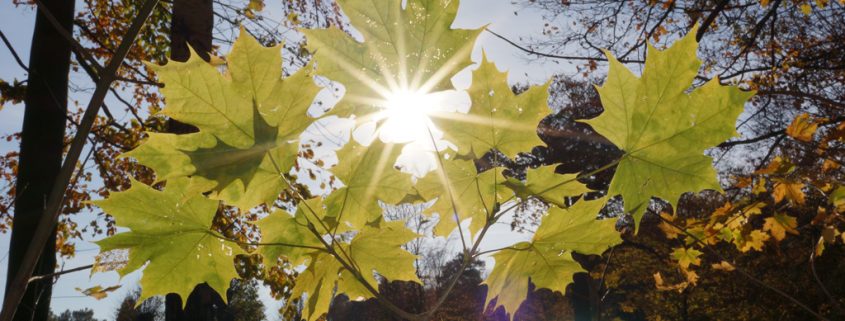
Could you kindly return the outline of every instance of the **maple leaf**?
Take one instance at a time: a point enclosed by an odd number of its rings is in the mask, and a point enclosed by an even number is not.
[[[770,235],[759,230],[754,230],[747,234],[739,233],[735,233],[733,241],[737,248],[742,252],[747,252],[753,249],[757,251],[762,251],[765,242],[769,239]]]
[[[211,229],[211,225],[218,208],[218,201],[208,199],[197,193],[190,193],[188,178],[170,180],[164,191],[158,191],[134,180],[130,189],[123,192],[113,192],[108,199],[94,202],[105,212],[114,217],[116,225],[130,229],[96,242],[102,253],[118,249],[128,249],[129,253],[126,265],[118,271],[122,276],[144,267],[140,283],[142,288],[139,302],[156,295],[175,293],[187,298],[196,285],[205,282],[219,293],[225,293],[232,278],[238,277],[233,261],[235,255],[244,253],[236,243],[217,237]]]
[[[479,230],[495,212],[496,206],[503,198],[498,183],[504,180],[500,175],[502,169],[495,167],[486,171],[479,173],[473,160],[459,159],[455,158],[442,160],[443,166],[425,176],[416,183],[415,187],[420,196],[426,200],[438,199],[427,211],[439,213],[440,219],[435,229],[437,235],[447,236],[462,221],[471,217],[470,232],[473,233]]]
[[[809,114],[805,113],[796,117],[790,125],[786,129],[786,134],[795,139],[801,141],[808,142],[812,141],[813,137],[815,133],[818,128],[818,124],[810,120]]]
[[[471,52],[476,39],[482,30],[451,29],[460,1],[424,0],[409,0],[402,9],[402,0],[371,1],[367,0],[340,0],[338,3],[352,25],[363,37],[363,42],[358,41],[337,27],[317,30],[302,30],[307,40],[307,49],[312,53],[317,65],[319,74],[344,85],[346,92],[344,96],[330,112],[345,117],[354,114],[361,117],[369,114],[374,101],[387,99],[391,93],[401,91],[421,92],[425,93],[453,89],[450,80],[455,73],[471,64]]]
[[[399,145],[382,143],[379,139],[374,139],[368,147],[353,141],[337,152],[339,163],[330,170],[345,186],[331,193],[324,202],[327,211],[326,216],[334,218],[340,224],[345,222],[354,227],[360,227],[379,218],[382,214],[382,210],[378,203],[379,200],[388,204],[396,204],[405,196],[411,186],[411,176],[401,172],[394,166],[397,158],[402,150]]]
[[[683,234],[683,231],[669,223],[673,222],[676,218],[675,216],[664,212],[662,212],[659,214],[663,219],[658,226],[660,230],[664,233],[667,239],[676,239],[681,234]]]
[[[357,298],[367,299],[374,296],[360,281],[366,282],[372,287],[377,287],[378,283],[374,276],[374,272],[389,280],[401,280],[421,283],[415,272],[414,263],[416,256],[404,250],[401,246],[420,236],[404,227],[404,222],[398,221],[390,222],[378,221],[378,227],[366,226],[347,244],[340,245],[352,260],[352,264],[360,269],[363,280],[359,280],[352,272],[344,268],[342,264],[327,252],[312,252],[309,265],[297,279],[296,284],[292,291],[292,298],[302,298],[304,293],[307,293],[303,313],[310,321],[327,312],[336,287],[338,293],[344,293],[353,300]]]
[[[520,151],[525,152],[530,151],[532,147],[543,144],[537,133],[537,127],[540,121],[551,112],[547,104],[549,83],[539,86],[533,86],[517,96],[507,84],[507,72],[500,72],[492,62],[488,61],[485,54],[479,67],[472,72],[473,79],[472,84],[468,90],[472,104],[468,113],[431,113],[432,121],[440,129],[444,131],[444,138],[457,145],[459,154],[473,152],[480,155],[491,149],[496,149],[508,156],[514,156]]]
[[[303,302],[302,314],[309,321],[316,320],[322,315],[328,312],[329,306],[332,299],[336,283],[340,277],[340,271],[343,267],[334,257],[327,253],[320,252],[313,255],[307,268],[297,277],[295,285],[291,292],[291,299],[300,298]],[[303,299],[305,292],[308,295]]]
[[[598,117],[585,121],[599,133],[625,151],[609,187],[609,195],[623,195],[625,210],[633,213],[638,226],[651,197],[658,197],[676,204],[682,193],[707,189],[721,191],[711,157],[704,155],[704,151],[734,136],[738,136],[734,128],[735,120],[743,110],[743,105],[753,94],[728,86],[721,86],[718,79],[714,79],[687,94],[701,64],[696,56],[697,44],[695,37],[697,26],[667,50],[659,51],[649,44],[648,55],[642,76],[638,78],[608,52],[610,70],[606,81],[598,90],[604,110]]]
[[[348,247],[348,252],[361,271],[365,280],[372,285],[378,284],[372,273],[376,272],[389,280],[411,281],[421,283],[415,272],[414,265],[416,256],[404,250],[401,246],[421,236],[404,227],[404,221],[397,221],[387,222],[381,221],[378,227],[366,226],[352,239]]]
[[[798,204],[804,204],[805,200],[805,196],[802,190],[804,186],[804,184],[800,182],[794,182],[780,181],[774,185],[774,189],[772,193],[775,203],[781,202],[784,198],[789,200]]]
[[[105,288],[97,284],[96,286],[85,289],[75,288],[77,291],[87,296],[93,297],[95,299],[99,301],[107,297],[109,293],[113,292],[121,288],[121,285],[110,286]]]
[[[527,297],[529,279],[538,288],[545,288],[563,293],[566,287],[571,282],[573,273],[584,271],[572,257],[572,251],[584,254],[600,254],[613,245],[621,243],[621,238],[614,228],[617,219],[596,220],[598,213],[605,204],[606,198],[594,201],[580,201],[566,210],[552,206],[531,241],[518,243],[493,255],[495,265],[484,283],[488,285],[488,291],[485,307],[493,298],[497,298],[496,304],[504,306],[512,318],[522,301]]]
[[[287,258],[288,261],[295,266],[304,263],[311,253],[315,252],[319,248],[323,246],[316,238],[308,228],[307,222],[304,211],[305,204],[300,203],[295,217],[282,210],[277,210],[256,223],[261,232],[262,238],[262,245],[258,249],[258,253],[262,254],[266,264],[270,266],[276,265],[276,260],[281,257]],[[312,199],[304,202],[314,202],[318,199]]]
[[[564,197],[575,197],[590,191],[585,185],[580,183],[576,180],[577,176],[573,174],[567,174],[563,175],[555,173],[555,166],[543,166],[535,169],[529,168],[526,172],[526,179],[524,182],[514,178],[509,178],[502,184],[512,190],[518,196],[523,199],[534,197],[542,200],[547,203],[553,204],[559,207],[566,207],[565,201]]]
[[[151,133],[148,139],[136,149],[124,155],[134,157],[142,164],[155,170],[159,181],[186,176],[194,177],[199,190],[215,192],[211,196],[243,209],[248,209],[263,203],[272,203],[287,185],[282,175],[288,172],[295,163],[298,149],[298,136],[311,122],[306,113],[319,89],[314,83],[308,65],[289,77],[282,78],[280,46],[264,48],[243,30],[234,44],[228,59],[228,73],[224,75],[194,53],[187,62],[170,61],[165,66],[152,66],[165,86],[162,91],[168,102],[163,114],[198,128],[200,132],[181,135],[157,133]]]
[[[797,226],[797,219],[786,214],[781,213],[777,213],[770,217],[769,217],[764,220],[763,231],[769,231],[774,238],[779,241],[784,240],[786,232],[797,235],[798,231],[795,229]]]
[[[672,258],[677,261],[680,266],[684,269],[688,269],[690,265],[700,265],[701,261],[700,257],[703,253],[697,250],[681,247],[675,249],[672,254]]]

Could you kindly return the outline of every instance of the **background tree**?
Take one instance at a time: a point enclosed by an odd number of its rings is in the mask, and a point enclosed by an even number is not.
[[[14,166],[16,175],[4,175],[8,180],[9,194],[15,196],[1,202],[14,205],[14,218],[11,222],[11,236],[7,275],[16,275],[20,270],[26,253],[42,216],[49,215],[43,209],[61,167],[66,127],[68,82],[71,46],[62,37],[44,13],[39,12],[36,17],[28,67],[28,85],[24,99],[25,109],[22,131],[19,136],[21,143],[20,153],[11,154],[17,161],[4,160],[0,163]],[[51,279],[46,278],[32,283],[24,294],[14,320],[45,320],[49,317],[52,286]],[[71,31],[74,11],[74,1],[46,1],[44,7],[54,15],[53,19],[61,27]],[[56,262],[56,237],[52,236],[44,247],[33,271],[36,275],[53,273]],[[6,294],[10,293],[12,278],[7,276]],[[2,209],[8,211],[8,205]],[[9,217],[6,211],[7,224]]]
[[[50,313],[49,321],[99,321],[98,319],[94,318],[94,314],[93,310],[87,309],[83,309],[79,310],[75,310],[73,311],[67,310],[63,312],[58,316]]]
[[[6,232],[12,225],[13,211],[28,212],[29,204],[40,207],[43,200],[38,189],[48,190],[52,180],[33,185],[27,177],[31,172],[50,179],[58,168],[62,150],[75,132],[82,110],[72,107],[65,116],[66,92],[84,94],[88,85],[84,82],[68,83],[67,70],[87,74],[93,83],[99,79],[97,66],[112,58],[119,42],[144,1],[129,0],[117,2],[90,0],[81,3],[79,12],[73,13],[73,3],[49,1],[14,1],[17,6],[49,13],[58,18],[61,30],[57,30],[39,12],[29,67],[19,61],[22,68],[29,72],[30,81],[0,80],[0,101],[4,105],[24,100],[25,94],[41,99],[39,116],[29,116],[27,122],[43,126],[48,123],[62,122],[61,137],[49,130],[34,134],[13,133],[1,138],[10,141],[16,141],[27,135],[25,146],[38,146],[40,155],[33,154],[30,147],[0,155],[0,177],[4,192],[0,197],[0,232]],[[97,121],[89,138],[90,162],[97,166],[86,166],[88,159],[81,162],[74,182],[67,192],[59,221],[54,251],[52,245],[45,249],[43,269],[36,270],[36,274],[47,274],[53,272],[55,252],[64,257],[74,256],[76,241],[88,236],[110,235],[115,232],[112,219],[101,212],[91,223],[81,222],[74,214],[96,210],[86,201],[107,195],[107,191],[126,189],[130,177],[147,182],[153,182],[152,172],[118,156],[136,146],[143,138],[143,130],[166,127],[164,119],[156,114],[162,107],[155,74],[145,65],[145,61],[163,63],[170,51],[167,39],[171,29],[171,12],[176,9],[173,3],[161,2],[136,41],[118,74],[110,93],[117,106],[103,105],[104,114]],[[205,32],[209,39],[213,36],[222,44],[228,45],[241,25],[268,44],[283,43],[285,32],[297,26],[322,25],[339,21],[339,11],[335,6],[302,2],[286,3],[283,9],[288,19],[278,22],[262,15],[263,1],[204,1],[208,8],[203,23],[216,29]],[[13,244],[26,244],[26,234],[32,226],[25,221],[38,219],[19,214]],[[285,50],[294,53],[289,61],[291,68],[303,65],[307,57],[301,54],[299,41],[288,41]],[[39,302],[39,320],[46,318],[49,304],[49,282],[42,282],[47,287],[37,290],[43,297]],[[10,254],[10,276],[14,271],[22,248]],[[51,64],[47,71],[38,75],[38,58]],[[17,57],[17,52],[0,31],[6,47]],[[32,171],[29,159],[36,159],[42,166]],[[20,184],[33,191],[28,202]],[[196,21],[200,16],[188,11],[187,17]],[[215,52],[209,43],[203,54]],[[56,63],[68,60],[68,68]],[[34,303],[35,298],[30,293],[27,299]],[[34,142],[35,135],[42,137],[41,141]],[[49,95],[44,84],[51,86]],[[41,51],[53,56],[46,58]]]
[[[161,297],[154,297],[138,304],[137,300],[140,298],[140,291],[136,289],[136,290],[129,292],[123,299],[115,312],[114,321],[161,321],[165,319],[164,312],[164,303]]]

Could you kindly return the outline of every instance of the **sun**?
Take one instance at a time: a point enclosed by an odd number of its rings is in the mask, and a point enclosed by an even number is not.
[[[438,102],[434,95],[422,91],[410,90],[396,90],[386,95],[381,105],[382,109],[377,117],[384,120],[379,129],[379,136],[383,141],[396,143],[427,142],[431,140],[434,126],[429,116],[437,107]]]

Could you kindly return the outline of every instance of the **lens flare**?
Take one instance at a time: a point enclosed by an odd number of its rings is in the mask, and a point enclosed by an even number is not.
[[[420,91],[404,90],[399,90],[388,94],[384,101],[382,114],[380,118],[384,118],[384,122],[379,129],[379,135],[381,139],[387,142],[401,143],[418,142],[426,142],[431,140],[429,131],[433,129],[433,125],[429,117],[429,113],[435,109],[437,102],[432,95]]]

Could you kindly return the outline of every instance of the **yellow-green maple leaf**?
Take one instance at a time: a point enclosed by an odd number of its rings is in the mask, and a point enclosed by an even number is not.
[[[674,250],[672,254],[672,258],[677,261],[680,266],[684,269],[688,269],[690,265],[700,265],[701,261],[700,257],[703,253],[700,251],[695,249],[691,249],[680,247]]]
[[[549,82],[541,86],[533,86],[519,95],[515,94],[507,83],[507,73],[499,71],[495,65],[484,57],[480,65],[474,72],[472,84],[468,91],[472,104],[468,113],[432,113],[432,120],[437,127],[444,131],[444,137],[457,146],[459,154],[473,152],[480,155],[494,148],[513,158],[518,152],[529,152],[532,147],[543,144],[537,133],[537,127],[540,121],[551,112],[547,105]]]
[[[547,203],[553,204],[559,207],[566,207],[565,201],[564,197],[573,197],[578,196],[589,191],[584,184],[579,183],[576,179],[578,175],[570,174],[566,174],[562,175],[555,172],[555,166],[543,166],[535,169],[529,168],[526,173],[526,179],[524,182],[513,178],[509,178],[502,184],[514,191],[516,195],[523,199],[534,197],[539,199]]]
[[[342,266],[334,257],[327,253],[321,253],[313,254],[311,262],[307,269],[297,277],[295,286],[292,290],[291,299],[299,298],[303,300],[303,294],[307,294],[304,300],[302,314],[309,321],[315,320],[328,311],[330,302],[332,301],[336,283],[339,279]]]
[[[593,201],[580,201],[566,210],[552,206],[531,241],[518,243],[493,255],[495,262],[493,269],[484,283],[488,285],[488,291],[485,307],[493,298],[497,298],[496,304],[503,306],[512,318],[520,305],[528,296],[529,280],[538,288],[545,288],[563,293],[567,285],[572,282],[572,274],[585,270],[572,257],[572,251],[584,254],[600,254],[608,248],[622,242],[621,238],[614,228],[616,219],[596,220],[597,215],[606,202],[606,198]]]
[[[219,293],[225,293],[232,278],[238,277],[233,261],[234,256],[244,252],[237,244],[217,237],[211,229],[212,221],[217,211],[219,202],[205,198],[201,194],[188,192],[188,178],[170,180],[164,191],[158,191],[142,183],[133,180],[130,190],[112,193],[109,198],[94,203],[115,218],[117,226],[126,227],[131,231],[119,233],[97,242],[102,252],[120,249],[129,250],[128,263],[118,272],[123,275],[144,267],[141,285],[140,301],[153,296],[176,293],[186,299],[196,285],[205,282]]]
[[[345,95],[330,112],[343,116],[354,114],[361,118],[368,114],[375,101],[386,99],[392,92],[405,91],[429,93],[453,88],[450,81],[454,74],[471,64],[470,55],[476,39],[481,30],[450,29],[460,4],[458,0],[407,0],[403,10],[401,0],[339,0],[338,4],[347,15],[352,25],[364,37],[361,43],[337,27],[318,30],[302,30],[307,40],[307,49],[312,52],[320,75],[343,84],[346,90]]]
[[[722,86],[716,78],[687,94],[701,64],[696,55],[697,45],[695,28],[667,50],[659,51],[650,45],[642,77],[638,78],[609,53],[610,69],[607,80],[598,90],[605,111],[596,118],[585,121],[599,133],[625,151],[611,183],[609,193],[623,195],[625,210],[633,213],[638,224],[652,196],[676,203],[681,194],[706,189],[721,191],[711,159],[703,151],[737,135],[734,127],[736,118],[743,110],[743,104],[754,94],[729,86]]]
[[[415,272],[414,263],[417,257],[400,247],[420,236],[405,227],[403,221],[395,221],[387,222],[381,221],[377,227],[369,226],[364,227],[351,241],[348,247],[348,253],[361,271],[364,279],[374,286],[378,284],[373,275],[374,271],[389,280],[413,281],[421,284]]]
[[[353,227],[360,228],[366,223],[377,219],[382,215],[382,210],[378,203],[379,200],[389,204],[396,204],[403,198],[411,186],[411,179],[410,175],[400,172],[394,165],[402,149],[400,145],[386,144],[376,138],[367,147],[353,141],[337,152],[339,163],[330,170],[345,186],[331,193],[324,202],[327,209],[327,216],[334,218],[341,224],[348,223]]]
[[[305,263],[310,254],[318,250],[309,247],[319,248],[324,246],[308,228],[306,214],[302,212],[305,205],[301,203],[295,216],[291,215],[285,211],[279,210],[260,220],[256,224],[261,231],[262,239],[262,245],[258,249],[258,253],[262,254],[266,264],[270,266],[275,265],[278,258],[283,257],[287,259],[294,266]],[[289,244],[294,246],[285,245]]]
[[[501,193],[504,189],[497,184],[505,179],[501,175],[501,168],[495,168],[479,173],[478,172],[473,160],[455,158],[442,160],[443,167],[429,173],[417,182],[415,187],[420,196],[426,200],[438,199],[428,210],[439,214],[440,218],[435,230],[436,235],[447,236],[462,221],[471,217],[470,230],[473,234],[480,229],[494,213],[497,203],[503,200]]]
[[[281,175],[287,173],[295,163],[300,133],[312,122],[306,113],[319,89],[314,83],[308,65],[289,77],[282,78],[282,60],[279,46],[265,48],[243,31],[235,42],[228,58],[228,72],[222,75],[216,67],[204,61],[194,53],[186,63],[171,61],[165,65],[153,67],[166,87],[161,89],[168,103],[163,114],[196,127],[200,132],[185,135],[163,134],[152,134],[141,146],[126,154],[137,159],[140,163],[156,170],[158,181],[187,176],[193,176],[204,191],[214,191],[213,197],[246,210],[260,204],[273,202],[287,185]]]
[[[406,228],[402,221],[387,222],[379,221],[373,223],[379,227],[366,226],[347,244],[336,244],[344,250],[335,251],[341,254],[344,260],[351,258],[351,262],[346,261],[361,271],[360,275],[372,288],[378,288],[378,283],[374,276],[374,272],[389,280],[400,280],[421,283],[415,272],[414,263],[416,257],[402,248],[403,245],[420,236]],[[327,252],[314,252],[311,256],[311,262],[308,267],[298,278],[292,293],[292,298],[302,298],[303,294],[307,294],[303,313],[309,320],[313,320],[326,313],[335,292],[342,293],[353,299],[359,298],[366,299],[373,296],[355,275]]]

